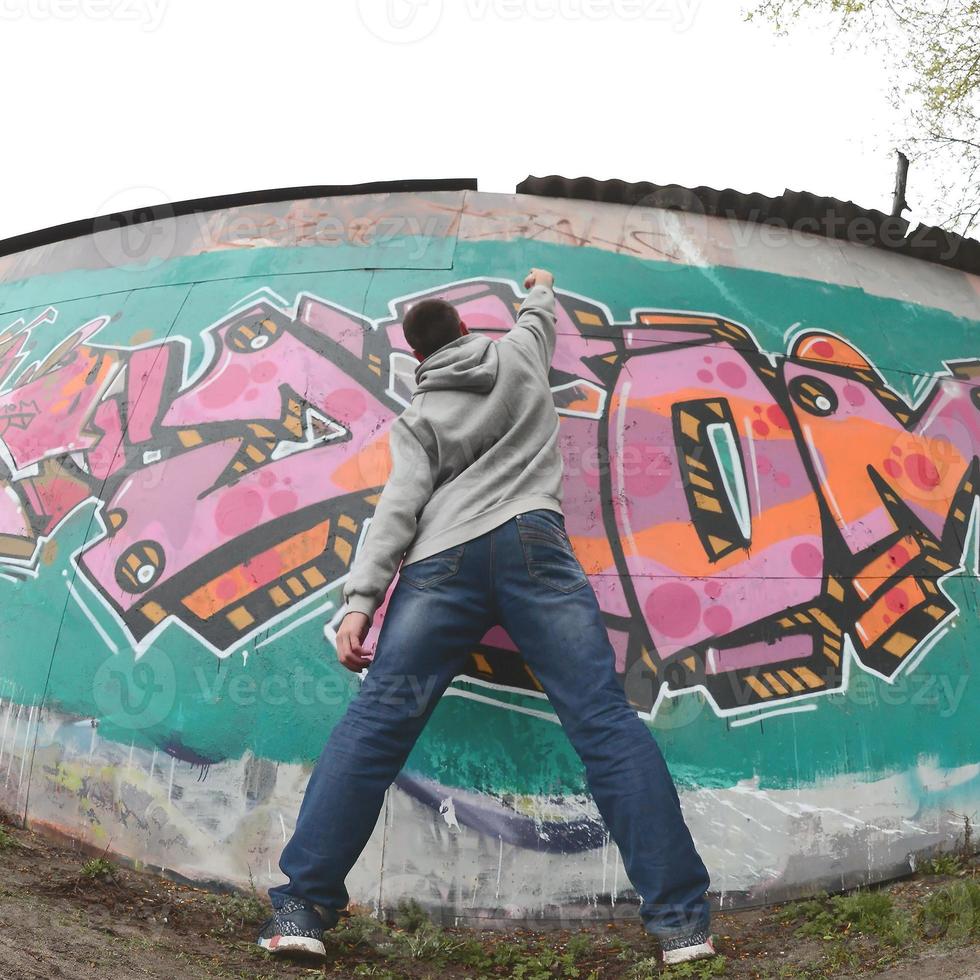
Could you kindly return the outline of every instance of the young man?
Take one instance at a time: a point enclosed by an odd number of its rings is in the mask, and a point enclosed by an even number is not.
[[[374,829],[387,789],[400,770],[443,692],[464,666],[470,650],[494,624],[501,623],[540,682],[585,768],[589,788],[641,899],[640,914],[647,930],[660,939],[667,963],[713,956],[706,895],[709,879],[682,816],[675,788],[655,740],[627,701],[615,673],[614,656],[595,595],[567,537],[561,505],[563,461],[558,445],[559,421],[547,379],[557,337],[552,274],[533,268],[523,284],[529,291],[513,329],[497,343],[483,334],[469,334],[452,305],[436,299],[419,302],[406,315],[402,329],[419,362],[411,405],[393,424],[390,434],[391,472],[342,592],[347,609],[335,638],[339,660],[352,672],[370,667],[360,690],[331,735],[309,781],[293,835],[279,861],[288,883],[269,890],[275,913],[260,931],[259,944],[268,950],[324,953],[322,936],[349,902],[344,881]],[[401,562],[373,659],[361,644]]]

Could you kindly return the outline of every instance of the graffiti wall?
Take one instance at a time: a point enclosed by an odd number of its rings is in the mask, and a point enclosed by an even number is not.
[[[960,835],[980,801],[980,747],[975,736],[980,452],[980,280],[918,261],[815,238],[760,244],[750,230],[716,218],[685,225],[667,212],[463,192],[293,203],[234,222],[225,211],[162,223],[139,256],[107,232],[3,260],[0,278],[0,804],[35,824],[193,880],[271,884],[313,760],[361,681],[338,666],[332,646],[343,584],[389,471],[387,428],[411,399],[415,363],[399,325],[410,304],[427,295],[449,299],[472,330],[499,338],[513,325],[528,264],[552,267],[558,278],[558,344],[550,378],[565,460],[564,506],[570,538],[599,598],[627,696],[663,746],[721,904],[745,904],[891,876]],[[583,773],[533,675],[501,626],[477,643],[390,794],[381,821],[349,884],[357,901],[387,907],[408,894],[455,921],[598,917],[631,913],[635,897],[584,785]],[[337,220],[333,241],[311,229],[310,213]]]

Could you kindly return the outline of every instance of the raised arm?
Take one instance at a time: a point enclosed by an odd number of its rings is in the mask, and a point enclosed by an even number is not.
[[[546,375],[550,367],[556,345],[556,323],[554,287],[554,276],[547,270],[532,268],[524,282],[524,287],[529,291],[519,311],[516,323],[504,340],[520,346],[539,362]]]

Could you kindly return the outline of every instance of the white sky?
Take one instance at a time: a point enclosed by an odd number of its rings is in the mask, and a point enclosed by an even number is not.
[[[786,186],[889,210],[894,167],[887,134],[898,122],[888,105],[882,53],[834,51],[828,30],[776,38],[768,24],[743,22],[738,0],[229,0],[0,0],[0,48],[6,134],[0,237],[142,204],[273,187],[407,178],[478,177],[481,190],[509,192],[528,173],[709,185],[777,195]]]

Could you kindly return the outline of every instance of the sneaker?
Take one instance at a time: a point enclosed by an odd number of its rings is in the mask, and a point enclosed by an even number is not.
[[[274,910],[273,915],[262,925],[256,943],[262,948],[273,954],[304,954],[325,958],[326,952],[323,940],[323,934],[328,925],[313,906],[291,898],[281,908]]]
[[[710,934],[705,930],[697,933],[661,940],[661,946],[663,953],[665,965],[674,965],[691,961],[709,958],[715,956],[717,952],[713,944]]]

